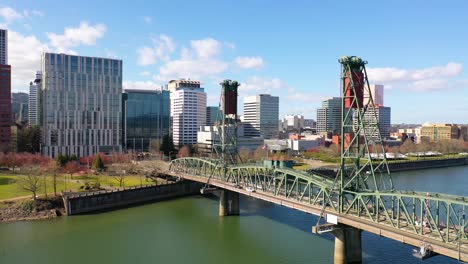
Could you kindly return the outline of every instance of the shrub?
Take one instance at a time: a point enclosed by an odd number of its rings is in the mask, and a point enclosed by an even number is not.
[[[35,208],[35,204],[33,200],[26,200],[28,201],[24,201],[21,205],[22,210],[29,212],[32,212]]]

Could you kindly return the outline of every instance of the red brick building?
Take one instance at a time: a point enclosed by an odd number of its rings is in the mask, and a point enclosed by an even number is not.
[[[4,65],[0,64],[0,152],[7,152],[10,150],[11,134],[11,65]]]

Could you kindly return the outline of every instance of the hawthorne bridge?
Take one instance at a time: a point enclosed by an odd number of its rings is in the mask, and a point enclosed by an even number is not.
[[[341,157],[340,168],[334,177],[327,176],[317,173],[294,170],[283,161],[267,160],[260,164],[247,164],[240,162],[236,150],[237,98],[238,82],[224,81],[222,86],[221,106],[223,117],[218,127],[219,137],[213,144],[212,157],[208,158],[185,157],[171,161],[168,174],[187,180],[204,183],[203,192],[219,192],[219,212],[220,216],[239,215],[239,194],[245,195],[298,210],[318,216],[318,221],[312,225],[312,232],[318,234],[329,232],[335,236],[334,263],[362,263],[361,231],[365,231],[415,246],[414,256],[423,259],[438,254],[462,261],[468,261],[468,232],[466,214],[468,210],[468,197],[447,194],[396,190],[393,185],[386,158],[374,160],[370,154],[380,149],[380,153],[385,153],[379,131],[377,118],[375,114],[372,95],[370,91],[365,67],[366,61],[354,56],[345,56],[339,59],[341,66],[341,96],[342,100],[341,141]]]

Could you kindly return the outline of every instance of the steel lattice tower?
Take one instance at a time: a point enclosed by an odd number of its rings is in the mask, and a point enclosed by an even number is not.
[[[340,144],[341,154],[340,170],[337,176],[341,192],[340,205],[340,211],[343,207],[343,197],[346,193],[361,192],[373,192],[393,190],[393,184],[389,170],[382,139],[379,128],[378,118],[375,112],[372,108],[376,107],[373,100],[371,91],[365,66],[367,62],[356,56],[344,56],[338,60],[341,64],[341,97],[342,101],[341,118],[341,140]],[[376,158],[371,155],[372,152],[379,153]],[[368,102],[365,106],[364,101]]]
[[[216,155],[215,157],[220,163],[225,165],[232,164],[236,164],[240,158],[237,149],[237,131],[238,121],[237,108],[238,88],[240,85],[237,81],[225,80],[220,83],[222,87],[220,103],[221,116],[218,120],[216,127],[216,132],[217,136],[214,140],[212,154]]]

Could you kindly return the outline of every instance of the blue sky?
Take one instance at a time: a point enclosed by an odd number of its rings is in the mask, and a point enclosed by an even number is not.
[[[208,93],[208,104],[217,106],[219,99],[219,82],[225,78],[241,81],[240,97],[267,92],[280,97],[280,114],[302,114],[307,118],[316,118],[316,110],[325,98],[339,95],[339,67],[338,58],[344,55],[357,55],[369,61],[368,70],[370,83],[385,84],[385,105],[392,107],[392,123],[421,123],[425,122],[468,123],[468,74],[466,68],[468,64],[468,1],[305,1],[273,1],[261,0],[239,1],[181,1],[177,0],[157,1],[19,1],[3,0],[0,6],[0,27],[10,31],[9,62],[13,68],[13,91],[27,91],[29,82],[40,65],[41,52],[47,51],[71,53],[90,56],[115,57],[124,61],[124,87],[149,89],[161,86],[169,80],[183,77],[200,80]]]

